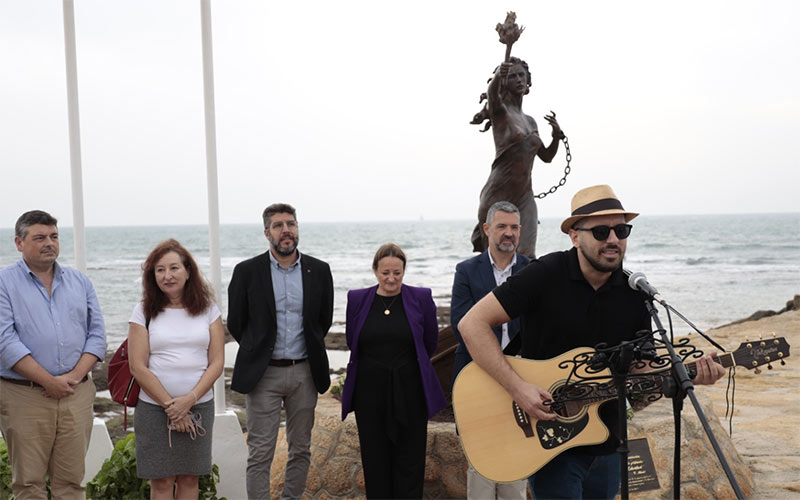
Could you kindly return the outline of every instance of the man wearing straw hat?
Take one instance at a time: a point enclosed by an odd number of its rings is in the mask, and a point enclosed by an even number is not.
[[[582,189],[572,198],[572,214],[561,223],[561,230],[570,237],[573,248],[567,251],[551,253],[531,262],[524,270],[513,276],[474,306],[460,322],[458,327],[475,362],[501,384],[523,410],[536,420],[554,420],[556,416],[545,403],[554,399],[548,391],[524,380],[514,371],[504,357],[491,328],[518,316],[523,318],[522,357],[534,359],[549,359],[578,347],[595,346],[603,341],[611,347],[631,338],[640,330],[650,330],[650,318],[641,295],[629,287],[622,266],[628,237],[632,229],[630,222],[639,214],[627,211],[609,186],[599,185]],[[562,452],[531,477],[531,487],[535,498],[614,498],[620,483],[619,456],[615,453],[618,446],[617,404],[608,401],[600,407],[600,417],[611,433],[607,441],[598,445],[578,447]],[[694,384],[712,384],[724,374],[724,369],[707,355],[698,360]]]

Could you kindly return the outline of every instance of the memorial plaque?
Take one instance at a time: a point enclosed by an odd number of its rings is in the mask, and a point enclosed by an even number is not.
[[[628,471],[629,491],[630,493],[647,491],[660,489],[660,486],[648,442],[646,438],[635,439],[629,440]]]

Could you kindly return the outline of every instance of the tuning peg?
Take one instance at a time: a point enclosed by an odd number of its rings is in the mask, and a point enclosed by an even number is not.
[[[759,374],[761,373],[761,369],[759,368],[755,368],[754,372],[755,374]]]
[[[785,366],[786,364],[785,360],[781,359],[780,363],[781,363],[782,366]]]
[[[772,370],[773,368],[771,364],[772,363],[768,363],[767,368],[768,366],[768,370]]]

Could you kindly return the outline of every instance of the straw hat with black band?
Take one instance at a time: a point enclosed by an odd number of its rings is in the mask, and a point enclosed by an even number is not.
[[[567,235],[577,221],[585,217],[594,216],[616,214],[621,214],[625,216],[625,221],[628,222],[640,214],[626,211],[609,185],[597,185],[582,189],[573,196],[571,206],[572,209],[571,216],[565,219],[561,225],[561,231]]]

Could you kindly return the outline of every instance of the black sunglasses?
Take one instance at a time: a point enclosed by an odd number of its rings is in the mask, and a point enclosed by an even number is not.
[[[613,229],[617,238],[621,240],[626,239],[630,234],[633,226],[630,224],[618,224],[614,226],[602,225],[595,226],[591,228],[573,228],[578,231],[591,231],[594,238],[599,241],[604,241],[609,237],[611,229]]]

